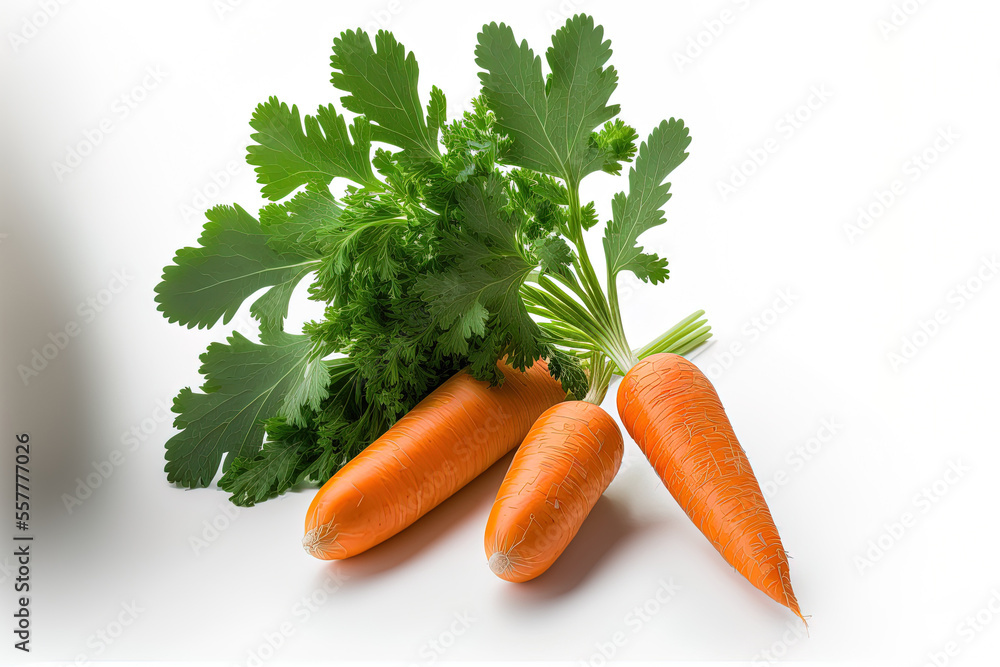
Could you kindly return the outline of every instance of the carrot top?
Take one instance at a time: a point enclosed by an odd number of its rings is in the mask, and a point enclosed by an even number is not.
[[[617,117],[621,108],[610,100],[619,82],[616,70],[607,64],[613,52],[602,28],[587,15],[576,15],[556,32],[545,55],[547,73],[534,51],[505,24],[486,24],[479,35],[475,59],[481,69],[482,95],[464,121],[478,130],[476,140],[494,154],[497,171],[484,182],[461,188],[464,226],[447,236],[445,247],[463,259],[417,281],[438,325],[449,331],[440,338],[447,349],[460,350],[489,324],[511,333],[516,345],[536,337],[561,355],[555,366],[568,376],[571,365],[589,369],[587,391],[572,387],[578,398],[601,402],[613,373],[624,375],[640,357],[666,351],[683,354],[704,343],[712,335],[699,310],[641,349],[633,350],[626,339],[620,309],[617,282],[621,273],[630,271],[641,281],[656,284],[669,278],[666,259],[639,246],[638,238],[666,220],[661,209],[672,196],[666,178],[686,159],[690,136],[684,122],[672,118],[659,123],[638,147],[636,130]],[[603,228],[604,285],[590,258],[585,235],[598,224],[597,206],[581,197],[582,179],[598,170],[619,176],[625,164],[634,162],[628,173],[628,191],[616,194],[611,203],[612,217]]]
[[[637,131],[621,120],[611,97],[618,83],[604,31],[587,15],[577,15],[556,32],[543,61],[504,24],[484,25],[474,54],[483,88],[466,112],[449,118],[445,93],[434,86],[425,100],[415,57],[388,31],[347,30],[334,40],[330,80],[341,97],[308,115],[273,96],[254,109],[248,157],[268,204],[255,215],[236,205],[210,208],[198,245],[179,250],[156,289],[157,306],[170,321],[193,329],[229,323],[249,303],[241,328],[202,354],[203,387],[181,390],[174,404],[179,432],[166,443],[167,479],[185,487],[208,486],[222,468],[221,485],[237,504],[252,505],[302,482],[322,483],[453,373],[466,366],[477,379],[501,383],[495,362],[502,358],[521,370],[543,357],[569,394],[599,403],[613,372],[623,373],[638,356],[658,351],[686,352],[711,336],[698,311],[642,350],[629,348],[618,307],[617,277],[628,270],[647,283],[667,279],[666,260],[638,246],[638,236],[665,221],[660,209],[671,195],[664,179],[687,156],[688,130],[680,120],[662,121],[639,147]],[[603,237],[606,289],[592,264],[584,237],[598,222],[596,205],[581,198],[581,181],[598,170],[617,175],[631,162],[628,191],[615,196]],[[325,316],[292,333],[285,324],[294,292],[308,282],[308,297],[325,305]]]

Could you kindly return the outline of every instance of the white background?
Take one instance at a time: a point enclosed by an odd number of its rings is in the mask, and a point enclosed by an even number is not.
[[[222,13],[211,0],[138,3],[119,0],[64,2],[44,21],[41,2],[6,0],[0,13],[2,347],[4,471],[13,467],[13,433],[32,434],[33,660],[198,660],[246,663],[275,634],[290,629],[271,662],[315,660],[421,662],[435,638],[449,645],[439,660],[601,661],[597,646],[622,633],[615,657],[627,660],[763,661],[768,653],[788,660],[920,665],[954,641],[948,664],[981,665],[1000,654],[1000,620],[987,610],[977,632],[964,625],[1000,591],[996,492],[1000,282],[985,263],[1000,250],[996,208],[1000,51],[995,35],[1000,6],[986,1],[908,3],[889,33],[893,1],[601,2],[271,2],[247,0]],[[474,43],[484,21],[504,20],[541,52],[557,24],[576,9],[593,13],[613,43],[623,117],[644,134],[663,117],[682,117],[693,131],[689,160],[675,172],[667,224],[642,239],[671,260],[671,281],[656,288],[623,283],[623,311],[632,344],[638,346],[696,308],[705,308],[718,338],[696,361],[711,374],[761,482],[780,480],[767,496],[792,562],[792,582],[811,623],[807,640],[792,615],[757,591],[725,564],[674,503],[630,441],[624,468],[560,562],[534,583],[516,586],[497,580],[486,567],[481,532],[506,459],[399,537],[352,560],[326,564],[308,557],[298,544],[311,491],[296,492],[226,518],[231,507],[219,489],[179,490],[164,481],[163,443],[174,431],[160,408],[180,387],[199,383],[197,354],[229,329],[194,332],[168,324],[155,310],[152,290],[176,249],[197,239],[201,218],[183,207],[236,201],[251,211],[261,202],[251,169],[242,163],[252,108],[272,94],[308,112],[339,97],[328,83],[331,40],[340,30],[382,21],[419,57],[422,88],[443,87],[454,110],[477,90]],[[16,369],[71,321],[81,332],[26,386]],[[124,461],[69,513],[62,499],[118,449]],[[113,130],[61,180],[53,166],[107,118]],[[904,190],[859,236],[847,229],[898,178]],[[584,184],[604,215],[621,180],[598,174]],[[141,611],[110,645],[97,638],[133,602]],[[0,558],[5,626],[14,605],[10,555]],[[306,616],[297,605],[329,580],[338,589]],[[744,163],[770,139],[777,148],[758,169]],[[754,172],[728,197],[719,192],[737,169]],[[680,586],[666,605],[652,602],[663,579]],[[93,319],[84,319],[79,303],[112,296]],[[103,292],[122,269],[128,284],[114,296]],[[936,135],[949,129],[954,137],[944,153],[933,149]],[[676,58],[698,39],[705,46],[686,64]],[[886,529],[909,513],[914,521],[894,538]],[[162,81],[139,91],[148,68],[162,72]],[[918,334],[938,310],[943,319],[930,336]],[[12,474],[3,473],[0,498],[12,499]],[[236,171],[222,188],[211,187],[230,162]],[[143,96],[126,117],[117,98]],[[122,437],[135,427],[142,444],[129,449]],[[913,158],[927,151],[934,162],[914,171]],[[654,611],[639,623],[633,609],[647,604]],[[22,661],[5,633],[5,656]],[[919,344],[900,365],[905,339]],[[456,614],[474,618],[467,629],[453,623]],[[917,498],[937,483],[933,504]],[[805,119],[790,132],[786,113]],[[944,482],[953,463],[966,471]],[[784,293],[792,305],[771,310]]]

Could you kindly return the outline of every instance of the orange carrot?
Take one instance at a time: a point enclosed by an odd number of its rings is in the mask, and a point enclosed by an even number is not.
[[[485,548],[491,570],[501,578],[514,582],[528,581],[546,571],[565,549],[619,469],[623,454],[623,437],[613,418],[599,406],[583,401],[569,401],[552,406],[540,416],[517,451],[496,498],[486,527]]]
[[[560,383],[550,376],[546,363],[540,360],[523,373],[498,362],[506,380],[501,386],[492,388],[463,371],[455,375],[429,394],[390,429],[328,480],[313,499],[306,517],[303,545],[307,552],[320,559],[339,559],[358,554],[398,533],[464,486],[522,441],[536,418],[546,409],[566,398]]]
[[[654,354],[640,361],[625,375],[617,394],[618,410],[626,429],[643,451],[670,492],[695,524],[729,563],[756,587],[803,619],[790,582],[788,561],[772,517],[745,453],[738,441],[711,381],[692,363],[676,354]]]

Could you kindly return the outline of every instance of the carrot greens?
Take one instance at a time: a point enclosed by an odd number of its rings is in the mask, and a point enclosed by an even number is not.
[[[256,341],[235,332],[224,342],[212,343],[201,357],[204,385],[181,390],[174,403],[178,432],[166,443],[166,478],[184,487],[208,486],[216,479],[238,505],[254,505],[301,483],[322,484],[421,400],[464,367],[477,379],[500,385],[499,359],[523,371],[541,357],[569,395],[600,403],[613,373],[624,374],[640,356],[666,351],[684,354],[711,336],[700,310],[640,350],[628,346],[620,312],[617,279],[625,270],[654,285],[668,278],[667,261],[638,245],[640,235],[665,221],[660,209],[670,196],[666,178],[687,156],[688,131],[679,120],[663,121],[638,148],[638,132],[618,118],[619,106],[609,102],[617,84],[609,43],[591,18],[580,14],[555,33],[543,73],[542,60],[505,25],[484,25],[475,54],[483,89],[467,112],[449,120],[444,92],[433,86],[424,101],[416,58],[388,32],[346,31],[333,41],[331,82],[342,96],[309,116],[273,96],[253,111],[247,161],[254,167],[264,202],[255,216],[237,205],[210,209],[198,246],[179,249],[156,289],[158,308],[170,321],[194,329],[225,325],[245,311],[260,328]],[[630,162],[629,191],[615,196],[602,240],[607,269],[596,271],[584,238],[600,222],[596,204],[582,200],[581,181],[597,170],[616,175]],[[290,301],[301,291],[325,307],[324,316],[293,332],[286,324]]]

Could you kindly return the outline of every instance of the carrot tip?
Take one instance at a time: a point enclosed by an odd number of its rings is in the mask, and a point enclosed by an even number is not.
[[[324,559],[322,545],[325,541],[320,529],[315,528],[308,531],[302,539],[302,545],[306,552],[317,558]]]
[[[510,561],[507,555],[500,552],[495,552],[490,557],[488,563],[491,570],[496,575],[500,576],[510,568]]]

